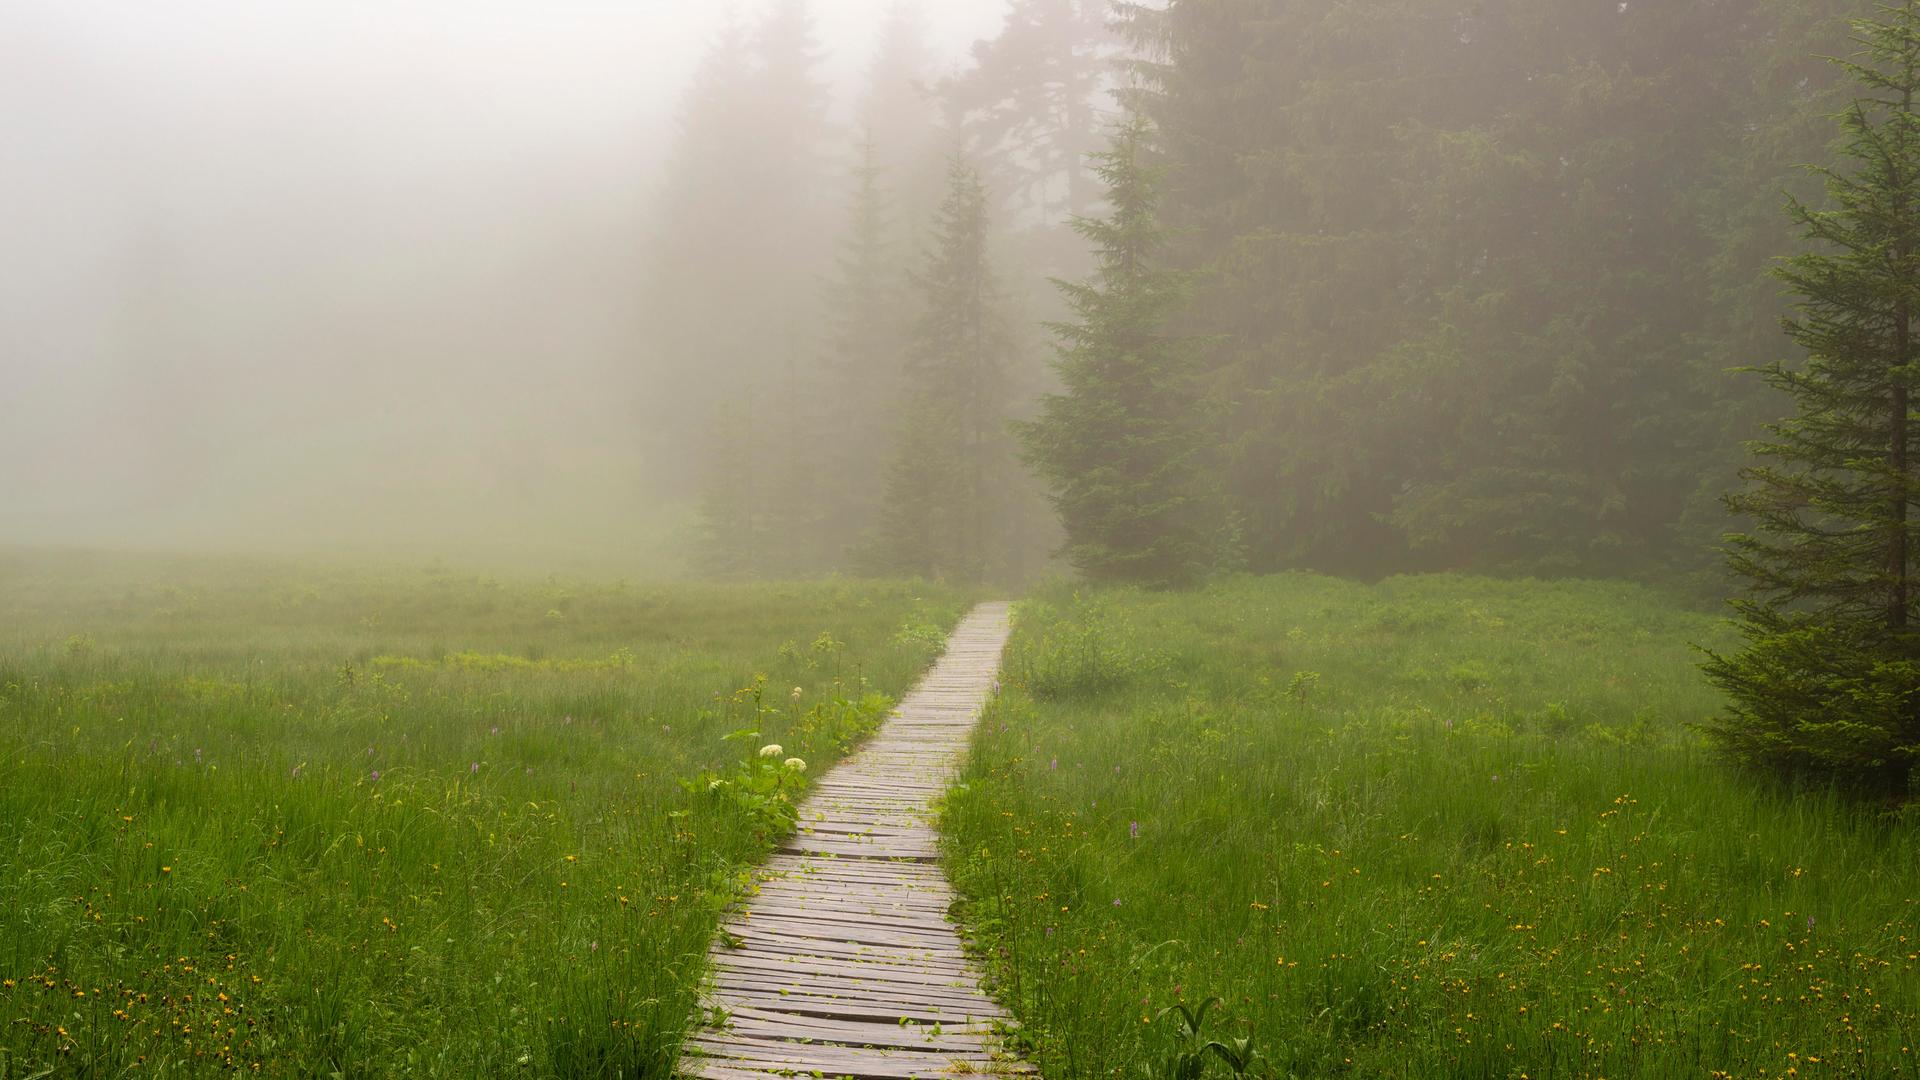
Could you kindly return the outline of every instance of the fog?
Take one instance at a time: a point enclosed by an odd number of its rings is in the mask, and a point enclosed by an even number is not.
[[[688,527],[683,486],[662,475],[644,426],[659,413],[645,321],[651,207],[685,83],[725,17],[717,4],[652,0],[339,2],[0,0],[0,417],[0,543],[249,548],[532,560],[545,565],[653,565]],[[838,116],[860,90],[886,0],[822,0],[813,13]],[[929,47],[940,65],[953,66],[1004,17],[999,0],[928,5]]]
[[[1838,4],[1476,5],[1419,0],[1403,19],[1333,0],[1108,4],[1107,0],[755,0],[751,3],[180,0],[163,4],[0,0],[0,545],[216,549],[513,564],[514,568],[773,579],[849,573],[1022,583],[1059,570],[1158,581],[1303,567],[1366,576],[1442,568],[1615,575],[1712,573],[1750,438],[1780,412],[1775,388],[1729,371],[1795,353],[1778,329],[1791,304],[1768,269],[1805,246],[1780,192],[1823,206],[1819,173],[1850,91],[1827,57],[1851,49]]]

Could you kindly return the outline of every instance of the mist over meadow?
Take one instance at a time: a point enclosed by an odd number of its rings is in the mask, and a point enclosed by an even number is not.
[[[0,1076],[786,1077],[1293,1080],[1324,1078],[1920,1077],[1920,0],[878,0],[628,1],[0,0]]]
[[[673,563],[690,515],[658,439],[660,348],[646,308],[662,189],[688,79],[728,17],[718,6],[664,3],[454,4],[12,3],[0,12],[0,245],[0,484],[0,543],[397,554],[654,570]],[[884,3],[825,4],[817,14],[814,74],[841,130],[864,89]],[[962,62],[971,41],[999,25],[1000,3],[944,4],[924,16],[929,75]]]
[[[1371,578],[1425,569],[1680,580],[1712,592],[1747,441],[1785,407],[1777,387],[1729,371],[1792,354],[1778,327],[1791,302],[1768,270],[1797,243],[1786,196],[1820,202],[1818,174],[1848,96],[1849,4],[1474,5],[1418,0],[1365,11],[1333,5],[1104,4],[1087,1],[552,5],[68,4],[17,1],[0,9],[0,237],[11,256],[0,270],[0,541],[17,544],[266,551],[745,579],[874,574],[1024,583],[1058,571],[1163,583],[1301,567]]]

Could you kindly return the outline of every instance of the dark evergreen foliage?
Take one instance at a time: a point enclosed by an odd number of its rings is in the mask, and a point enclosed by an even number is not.
[[[1370,575],[1425,568],[1640,575],[1698,565],[1735,467],[1725,451],[1740,423],[1765,413],[1769,394],[1722,377],[1779,301],[1755,286],[1769,256],[1751,212],[1754,191],[1785,187],[1809,148],[1800,133],[1822,104],[1826,82],[1793,59],[1831,36],[1811,6],[1774,0],[1629,5],[1401,0],[1359,6],[1328,0],[1178,0],[1121,6],[1137,52],[1135,103],[1156,123],[1170,180],[1165,209],[1176,264],[1199,275],[1187,327],[1220,340],[1210,359],[1228,500],[1245,525],[1249,563],[1260,570],[1303,565]],[[1726,190],[1730,162],[1747,173],[1738,192]]]
[[[1906,795],[1920,750],[1920,628],[1915,628],[1914,509],[1917,494],[1911,392],[1916,376],[1915,317],[1920,301],[1920,7],[1907,3],[1883,9],[1882,20],[1858,25],[1859,59],[1843,63],[1864,93],[1842,116],[1848,169],[1823,170],[1831,208],[1817,211],[1796,200],[1790,210],[1816,249],[1793,258],[1780,273],[1800,299],[1788,336],[1807,353],[1803,368],[1780,363],[1756,370],[1796,408],[1752,448],[1760,462],[1744,470],[1749,486],[1729,498],[1733,509],[1752,518],[1753,531],[1730,538],[1729,565],[1751,590],[1736,606],[1749,644],[1736,657],[1710,656],[1705,670],[1731,697],[1729,713],[1710,730],[1735,759],[1792,778],[1834,782],[1880,795]]]
[[[1089,282],[1056,282],[1075,318],[1052,327],[1059,340],[1054,368],[1063,390],[1044,397],[1039,418],[1015,426],[1024,444],[1024,459],[1046,480],[1065,529],[1067,561],[1092,579],[1170,585],[1190,584],[1220,566],[1228,535],[1217,486],[1202,440],[1205,418],[1197,377],[1198,343],[1169,333],[1168,324],[1188,299],[1188,276],[1165,267],[1165,233],[1158,219],[1160,172],[1144,162],[1148,125],[1136,115],[1127,117],[1108,150],[1095,156],[1094,170],[1106,188],[1108,216],[1076,219],[1073,226],[1092,246],[1098,263]]]

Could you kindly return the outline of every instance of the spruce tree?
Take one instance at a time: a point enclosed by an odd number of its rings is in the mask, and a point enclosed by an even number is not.
[[[1096,174],[1104,184],[1111,210],[1104,219],[1076,218],[1072,227],[1094,247],[1097,271],[1088,283],[1055,282],[1075,319],[1051,327],[1058,338],[1054,366],[1063,390],[1044,397],[1040,417],[1017,425],[1027,463],[1046,481],[1067,533],[1066,558],[1091,579],[1182,585],[1204,576],[1219,563],[1225,535],[1216,483],[1203,455],[1195,344],[1169,332],[1168,324],[1186,299],[1187,276],[1163,265],[1165,234],[1158,217],[1161,177],[1145,160],[1149,128],[1136,113],[1125,120],[1107,151],[1094,155]]]
[[[873,569],[958,580],[981,580],[1004,566],[1011,448],[1006,429],[1006,373],[1013,349],[989,256],[990,229],[986,191],[975,168],[958,155],[950,163],[948,193],[935,219],[932,248],[914,282],[921,303],[907,357],[908,398],[900,414],[901,428],[895,446],[880,523],[866,560]]]
[[[1844,66],[1865,90],[1842,118],[1847,167],[1823,170],[1831,209],[1816,210],[1794,200],[1789,209],[1817,250],[1792,258],[1779,273],[1799,298],[1786,332],[1808,356],[1802,368],[1779,363],[1759,369],[1768,384],[1792,398],[1796,411],[1751,448],[1760,460],[1745,471],[1749,486],[1729,499],[1731,508],[1752,518],[1752,532],[1730,538],[1729,563],[1751,592],[1735,604],[1747,647],[1732,657],[1710,654],[1704,669],[1730,696],[1729,710],[1709,730],[1734,760],[1793,779],[1831,783],[1872,796],[1907,796],[1920,743],[1920,638],[1914,625],[1913,507],[1916,494],[1910,392],[1916,372],[1914,319],[1920,288],[1920,6],[1910,0],[1855,26],[1860,53]]]

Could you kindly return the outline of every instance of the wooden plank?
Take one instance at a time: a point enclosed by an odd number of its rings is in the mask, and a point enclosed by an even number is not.
[[[937,1024],[950,1027],[980,1026],[989,1030],[993,1024],[1007,1023],[1003,1019],[937,1005],[918,1004],[903,1009],[898,1003],[842,997],[838,998],[807,994],[791,994],[772,1000],[754,993],[717,988],[708,996],[709,1003],[724,1008],[750,1008],[797,1017],[812,1017],[883,1026],[906,1023]]]
[[[797,993],[832,1000],[856,1000],[870,1004],[883,1004],[898,1010],[896,1016],[912,1016],[916,1008],[929,1005],[954,1014],[985,1020],[1003,1015],[999,1007],[977,992],[965,988],[900,983],[877,979],[864,980],[846,973],[817,974],[798,970],[791,972],[742,971],[722,966],[709,973],[714,986],[737,991],[746,996],[762,998],[776,1007],[781,999]]]
[[[991,1062],[994,1056],[984,1049],[929,1049],[882,1047],[870,1048],[743,1035],[695,1036],[688,1041],[711,1057],[730,1058],[808,1068],[860,1068],[868,1075],[929,1077],[951,1072],[951,1063],[955,1061]]]

